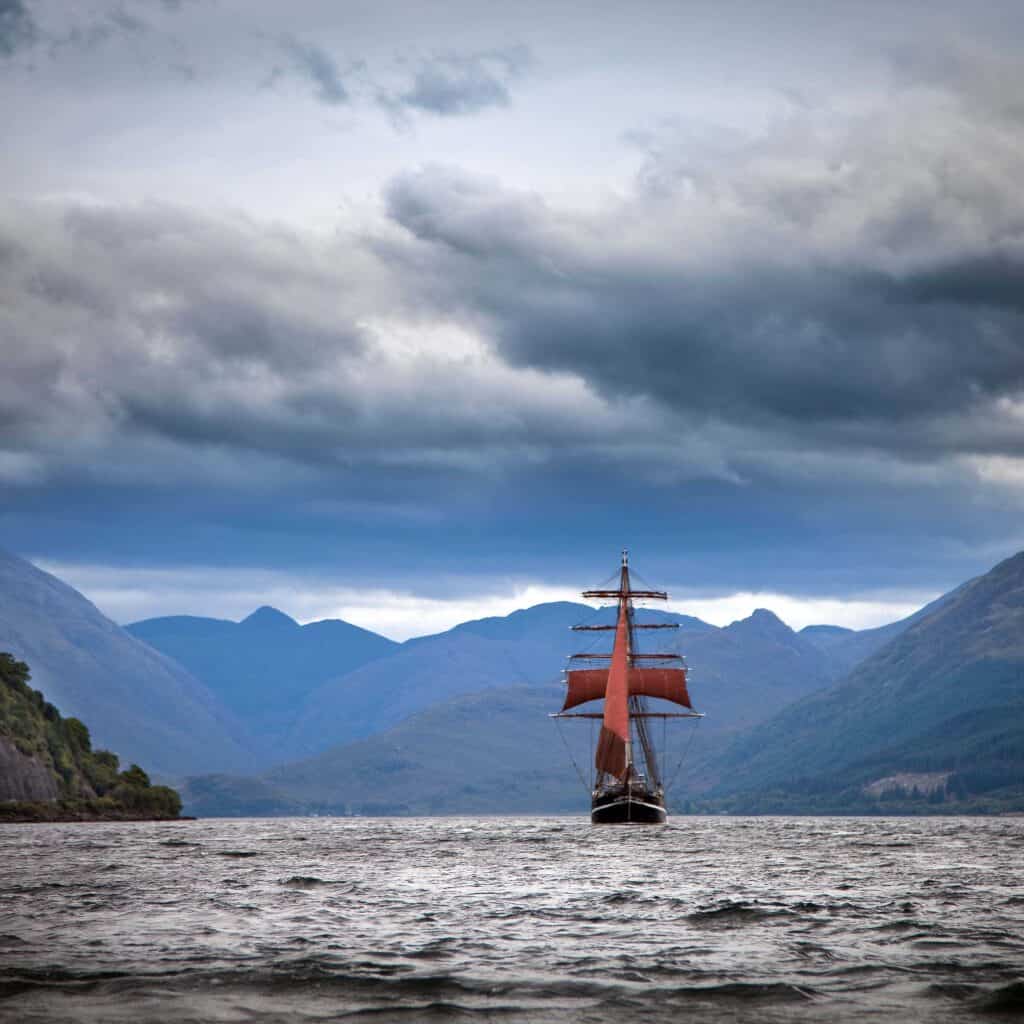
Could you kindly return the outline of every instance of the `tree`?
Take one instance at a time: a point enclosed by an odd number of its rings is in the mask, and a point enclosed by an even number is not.
[[[121,773],[120,777],[123,783],[136,788],[148,788],[150,785],[150,780],[148,775],[141,767],[136,764],[132,764],[128,769]]]

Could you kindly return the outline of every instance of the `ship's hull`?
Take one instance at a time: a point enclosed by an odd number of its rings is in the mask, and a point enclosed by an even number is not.
[[[666,822],[667,816],[663,801],[658,795],[649,792],[633,793],[619,791],[595,796],[592,803],[591,820],[593,824],[662,824]]]

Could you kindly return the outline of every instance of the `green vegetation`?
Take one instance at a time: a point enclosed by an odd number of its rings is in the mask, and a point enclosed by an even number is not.
[[[1024,805],[1024,703],[1016,703],[975,709],[948,717],[909,742],[889,746],[835,772],[785,778],[772,785],[731,794],[691,801],[694,813],[913,815],[1022,813]],[[931,784],[916,784],[931,777]]]
[[[105,750],[92,750],[89,729],[77,718],[63,718],[54,705],[46,701],[42,693],[29,687],[29,667],[8,653],[0,652],[0,737],[9,741],[21,756],[17,761],[35,781],[56,794],[56,799],[0,800],[0,820],[175,818],[180,814],[181,802],[176,790],[151,784],[147,774],[136,764],[121,772],[117,755]],[[54,779],[51,787],[47,775]]]
[[[990,572],[963,585],[855,669],[841,684],[789,705],[760,728],[746,732],[708,760],[706,767],[712,786],[697,795],[726,810],[816,813],[993,813],[1024,812],[1024,552],[999,564]],[[915,796],[913,783],[901,787],[893,778],[917,773],[945,776],[938,792],[928,783]]]

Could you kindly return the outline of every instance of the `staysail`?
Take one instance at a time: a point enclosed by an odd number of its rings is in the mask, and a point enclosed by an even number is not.
[[[595,764],[597,769],[621,779],[627,775],[629,760],[628,745],[630,741],[629,722],[629,638],[627,605],[625,599],[620,599],[615,638],[604,696],[605,700],[604,715],[595,756]]]

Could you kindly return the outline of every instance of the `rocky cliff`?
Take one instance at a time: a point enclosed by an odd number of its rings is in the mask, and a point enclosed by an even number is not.
[[[146,773],[136,764],[121,772],[117,755],[108,751],[93,750],[88,728],[76,718],[64,718],[42,693],[29,687],[29,667],[8,653],[0,651],[0,820],[31,820],[65,818],[176,818],[182,805],[176,792],[164,786],[152,786]]]

